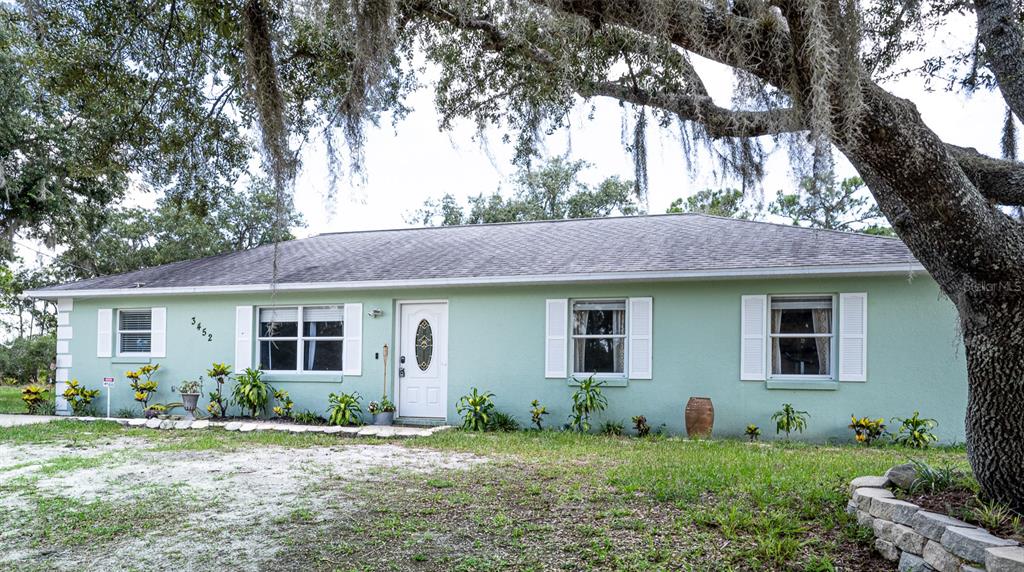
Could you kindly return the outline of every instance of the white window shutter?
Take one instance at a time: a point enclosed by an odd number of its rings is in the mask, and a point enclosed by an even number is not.
[[[166,357],[166,307],[155,307],[151,309],[151,349],[150,356],[156,358],[162,358]]]
[[[653,314],[653,298],[649,297],[629,298],[629,379],[652,379],[652,353],[653,341],[652,336]]]
[[[746,381],[762,381],[766,379],[767,295],[743,295],[741,299],[741,364],[740,379]]]
[[[236,313],[235,338],[235,349],[234,368],[236,373],[242,372],[246,369],[252,367],[252,354],[253,346],[252,342],[253,310],[253,306],[236,306]]]
[[[866,293],[840,293],[839,340],[839,381],[866,381],[867,315]]]
[[[363,304],[359,303],[344,304],[344,318],[343,365],[343,375],[350,376],[362,376],[362,336]]]
[[[106,358],[112,357],[112,320],[113,318],[112,309],[106,308],[98,309],[97,322],[97,357]]]
[[[568,318],[568,299],[547,299],[546,304],[545,347],[545,378],[567,378],[568,356],[567,338]]]

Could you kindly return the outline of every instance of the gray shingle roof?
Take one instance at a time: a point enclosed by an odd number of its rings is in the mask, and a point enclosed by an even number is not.
[[[545,277],[600,274],[625,277],[630,273],[713,275],[763,270],[765,274],[795,274],[825,267],[906,265],[908,271],[918,265],[906,246],[897,239],[691,214],[685,214],[355,232],[326,234],[279,244],[278,284],[419,281],[446,280],[467,283],[508,278],[512,281],[541,280]],[[33,292],[43,295],[69,291],[138,288],[140,293],[155,288],[263,285],[271,283],[273,246],[164,265],[123,274],[89,279]]]

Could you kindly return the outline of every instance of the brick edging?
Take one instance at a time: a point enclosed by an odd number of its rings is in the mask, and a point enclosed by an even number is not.
[[[998,537],[981,528],[949,516],[927,511],[912,503],[897,499],[889,488],[892,484],[888,477],[864,476],[850,482],[850,499],[846,511],[856,517],[858,524],[872,529],[875,537],[875,549],[887,560],[898,563],[899,572],[937,571],[942,572],[1024,572],[1024,548],[1015,541]]]

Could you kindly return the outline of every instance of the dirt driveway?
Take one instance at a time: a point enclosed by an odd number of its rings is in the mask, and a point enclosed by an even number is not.
[[[296,448],[263,444],[232,450],[209,448],[202,442],[171,443],[119,436],[80,444],[0,444],[0,570],[260,570],[272,568],[280,549],[293,543],[289,524],[343,520],[365,508],[367,495],[392,480],[415,474],[456,471],[488,461],[480,456],[440,452],[390,444],[345,444]]]

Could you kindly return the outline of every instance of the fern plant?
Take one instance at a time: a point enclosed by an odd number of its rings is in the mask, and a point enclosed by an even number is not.
[[[607,408],[607,399],[602,393],[603,382],[596,382],[593,375],[584,380],[579,382],[579,387],[572,397],[573,403],[569,423],[570,428],[582,432],[589,432],[591,428],[590,417],[593,413],[601,412]]]
[[[358,392],[333,394],[332,392],[329,396],[328,424],[333,425],[345,426],[352,425],[360,425],[362,422],[361,416],[362,410],[359,402],[361,398]]]
[[[790,403],[784,403],[782,409],[771,416],[772,420],[776,422],[776,429],[777,433],[786,432],[786,438],[789,439],[791,432],[795,431],[801,433],[806,429],[809,415],[806,411],[796,410]]]
[[[236,384],[232,390],[232,397],[234,402],[245,411],[249,412],[251,417],[258,417],[266,411],[269,401],[270,392],[274,389],[262,379],[262,371],[256,369],[248,368],[236,378]]]
[[[457,413],[463,417],[462,429],[473,431],[486,431],[490,425],[490,420],[495,408],[493,401],[494,394],[490,392],[479,392],[477,388],[471,386],[471,392],[461,397],[457,404]]]

